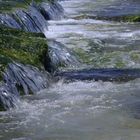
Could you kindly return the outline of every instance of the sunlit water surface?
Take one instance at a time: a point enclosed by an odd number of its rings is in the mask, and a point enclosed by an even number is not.
[[[86,82],[78,81],[68,83],[64,83],[63,80],[53,85],[48,89],[42,91],[36,95],[27,96],[23,98],[17,109],[5,112],[0,112],[0,140],[140,140],[140,79],[136,79],[125,83],[85,81]],[[87,62],[94,67],[119,67],[140,68],[140,25],[137,23],[123,23],[106,21],[83,18],[88,15],[93,14],[97,15],[108,14],[108,6],[113,5],[111,10],[115,11],[119,2],[116,0],[68,0],[66,1],[60,1],[66,12],[66,19],[59,21],[50,21],[49,31],[45,34],[50,38],[54,39],[64,44],[78,53],[82,52],[86,63]],[[132,12],[132,9],[135,9],[135,12],[139,12],[137,6],[139,2],[135,0],[135,5],[134,2],[131,10],[125,10],[125,14]],[[127,0],[127,6],[124,7],[128,7],[132,4],[132,0]],[[123,7],[117,14],[121,14]],[[76,18],[82,15],[81,20]]]

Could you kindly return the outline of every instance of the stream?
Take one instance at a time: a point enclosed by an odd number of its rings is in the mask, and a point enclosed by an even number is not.
[[[17,108],[4,112],[0,112],[0,140],[140,140],[140,79],[136,79],[128,82],[118,82],[88,81],[80,81],[66,82],[62,79],[55,84],[51,85],[51,87],[41,91],[35,95],[28,95],[23,97]],[[60,2],[65,11],[65,18],[61,20],[52,20],[48,22],[48,29],[45,33],[48,39],[53,39],[63,44],[76,53],[81,62],[88,64],[89,67],[96,68],[140,68],[140,23],[128,23],[113,21],[98,20],[90,17],[94,16],[107,17],[120,16],[130,14],[140,14],[140,2],[137,0],[122,0],[124,1],[116,0],[66,0]],[[78,68],[88,67],[86,65],[80,65]]]

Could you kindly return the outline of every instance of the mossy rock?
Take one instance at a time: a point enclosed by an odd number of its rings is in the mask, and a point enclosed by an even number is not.
[[[9,27],[0,26],[0,74],[1,76],[2,72],[7,64],[10,62],[15,61],[20,62],[24,64],[30,64],[39,68],[43,67],[42,66],[41,59],[44,54],[44,52],[47,53],[48,48],[47,41],[43,34],[39,33],[30,33],[19,30],[8,28]]]
[[[33,0],[10,0],[4,1],[6,0],[1,0],[0,3],[0,13],[5,12],[9,12],[9,11],[21,8],[27,8],[32,1]],[[34,0],[34,2],[39,3],[44,1],[47,2],[52,2],[55,0]]]
[[[110,21],[125,22],[140,22],[140,15],[133,15],[119,16],[110,17],[106,16],[99,16],[85,15],[81,15],[83,16],[78,16],[74,19],[80,20],[81,19],[87,18],[85,19],[89,19],[104,20]]]
[[[127,15],[125,16],[121,16],[111,17],[107,18],[106,16],[106,19],[115,21],[128,22],[140,22],[140,15]]]
[[[132,22],[140,22],[140,15],[136,15],[138,16],[127,16],[123,18],[123,21]]]
[[[113,20],[113,21],[121,21],[121,22],[140,22],[140,15],[126,15],[126,16],[117,16],[117,17],[110,17],[110,18],[108,18],[108,20]],[[107,18],[106,19],[107,19]]]
[[[84,49],[80,48],[75,48],[73,49],[76,54],[81,62],[86,64],[90,65],[95,68],[140,68],[140,51],[138,50],[130,50],[126,48],[127,49],[121,50],[112,50],[96,51],[98,50],[92,51],[85,51]]]

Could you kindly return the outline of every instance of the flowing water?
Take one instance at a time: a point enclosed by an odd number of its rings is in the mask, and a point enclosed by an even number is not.
[[[0,112],[0,140],[140,140],[140,135],[140,79],[127,82],[119,82],[85,81],[86,82],[78,81],[65,83],[62,79],[56,84],[53,85],[48,89],[41,91],[38,95],[25,96],[19,104],[19,108],[5,112]],[[125,0],[121,1],[113,0],[69,0],[60,2],[66,13],[66,18],[59,21],[50,21],[49,24],[48,31],[44,34],[49,38],[58,41],[64,44],[69,48],[74,50],[82,62],[87,62],[90,66],[99,68],[103,67],[110,68],[118,67],[125,68],[140,68],[140,25],[137,23],[126,23],[91,19],[89,15],[100,16],[113,16],[113,14],[118,15],[134,13],[140,13],[139,5],[139,1]],[[109,11],[111,11],[112,15],[108,15]]]

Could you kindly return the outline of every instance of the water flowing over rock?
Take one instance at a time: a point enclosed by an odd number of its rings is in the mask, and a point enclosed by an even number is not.
[[[58,3],[57,2],[53,2],[49,4],[50,3],[43,3],[45,2],[41,3],[39,7],[40,11],[47,21],[48,20],[60,20],[64,15],[64,10],[62,6]]]
[[[60,77],[65,79],[68,80],[91,80],[100,81],[98,80],[107,81],[127,81],[132,80],[138,78],[140,78],[140,70],[138,69],[115,69],[107,68],[109,69],[105,68],[107,69],[87,69],[79,70],[75,70],[60,72],[56,73],[55,76],[60,76]]]
[[[50,56],[51,65],[53,69],[57,69],[59,66],[66,67],[75,67],[79,65],[80,65],[80,63],[77,59],[75,55],[67,48],[62,44],[56,41],[48,41],[49,51],[49,58]]]
[[[4,75],[4,79],[6,82],[7,83],[13,83],[18,86],[21,86],[23,89],[25,94],[29,94],[30,92],[35,93],[41,90],[42,89],[49,87],[49,82],[50,82],[49,80],[50,78],[48,73],[44,73],[40,71],[36,68],[35,67],[26,65],[26,66],[22,64],[16,63],[12,63],[10,64],[9,64],[7,69]]]
[[[7,26],[13,28],[21,29],[21,27],[19,23],[10,15],[6,14],[0,14],[0,24],[6,25]]]
[[[0,110],[3,109],[1,110],[6,110],[17,106],[17,104],[19,101],[19,96],[17,96],[18,92],[16,87],[11,83],[11,85],[5,83],[1,83],[0,88]]]
[[[29,5],[28,10],[23,9],[21,10],[17,10],[11,14],[0,14],[0,24],[6,25],[6,26],[19,29],[22,29],[26,31],[33,32],[40,32],[45,33],[47,31],[47,27],[48,25],[47,20],[56,19],[61,19],[63,17],[64,13],[62,6],[56,2],[50,2],[46,3],[44,2],[39,5],[35,4],[37,3],[32,2],[30,6]]]
[[[6,15],[8,14],[3,15],[1,14],[0,16],[2,20],[1,21],[4,25],[9,26],[14,28],[23,29],[26,31],[33,32],[44,32],[44,30],[47,30],[47,21],[45,19],[38,10],[36,6],[32,5],[30,5],[28,9],[29,10],[18,10],[12,14],[10,15]]]
[[[17,106],[16,105],[17,99],[19,99],[20,94],[25,94],[27,95],[33,93],[31,94],[36,94],[37,92],[41,90],[49,87],[51,79],[49,74],[46,72],[42,72],[40,71],[36,68],[32,66],[26,65],[26,66],[22,64],[18,63],[10,63],[7,68],[7,69],[4,74],[4,79],[5,83],[1,84],[0,89],[0,105],[5,109],[6,109]]]

